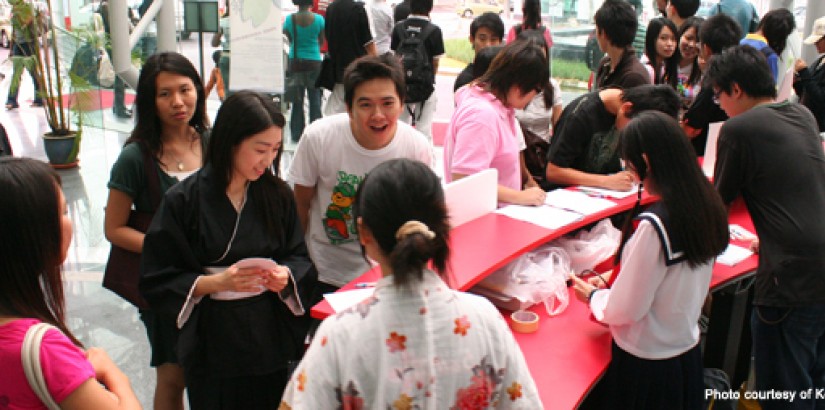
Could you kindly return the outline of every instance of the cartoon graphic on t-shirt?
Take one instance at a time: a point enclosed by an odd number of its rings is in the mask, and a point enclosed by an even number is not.
[[[326,234],[332,244],[340,244],[352,241],[356,232],[355,227],[355,222],[352,218],[352,205],[356,192],[357,186],[363,178],[356,175],[352,175],[339,171],[338,182],[332,189],[331,202],[327,207],[324,220],[323,220]]]

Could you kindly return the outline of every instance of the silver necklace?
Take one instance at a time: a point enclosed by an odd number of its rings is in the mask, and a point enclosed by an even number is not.
[[[178,171],[183,172],[185,168],[185,166],[182,160],[175,155],[174,155],[170,149],[169,154],[176,163],[177,164],[176,166]],[[197,131],[193,130],[190,136],[190,144],[195,138],[196,132]]]

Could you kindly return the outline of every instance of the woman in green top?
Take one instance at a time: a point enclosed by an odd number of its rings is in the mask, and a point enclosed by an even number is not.
[[[206,115],[205,95],[201,79],[189,60],[177,53],[166,52],[152,55],[144,65],[138,81],[136,104],[137,122],[121,153],[112,168],[108,185],[109,193],[105,214],[105,235],[113,245],[141,254],[145,234],[127,225],[131,211],[155,213],[144,166],[153,167],[159,179],[160,194],[201,167],[208,123]],[[151,365],[157,369],[157,381],[154,402],[154,409],[183,409],[184,377],[176,356],[177,329],[173,320],[163,319],[153,311],[140,309],[140,317],[146,326],[152,351]],[[152,164],[144,164],[144,151],[153,159]]]

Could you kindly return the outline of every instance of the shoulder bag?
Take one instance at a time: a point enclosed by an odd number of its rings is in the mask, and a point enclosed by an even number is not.
[[[138,288],[140,276],[140,269],[141,255],[112,244],[111,249],[104,273],[103,286],[117,294],[140,309],[148,309],[149,305],[141,295]],[[148,193],[152,207],[152,213],[139,212],[135,210],[131,210],[127,226],[144,233],[147,231],[155,212],[160,205],[161,197],[159,176],[148,147],[141,144],[141,150],[143,157],[144,170]]]
[[[40,361],[40,349],[43,338],[46,332],[51,329],[60,331],[50,324],[41,322],[30,327],[26,333],[21,348],[21,358],[24,372],[29,385],[44,405],[51,410],[59,410],[60,408],[51,395],[48,389],[43,373]]]

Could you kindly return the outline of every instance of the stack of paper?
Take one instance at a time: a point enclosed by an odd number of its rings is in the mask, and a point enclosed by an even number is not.
[[[545,205],[536,207],[531,206],[511,205],[500,208],[495,212],[505,215],[515,219],[532,223],[536,225],[550,229],[557,229],[584,218],[581,214]]]
[[[557,189],[547,193],[545,203],[553,207],[577,213],[584,216],[600,212],[616,206],[615,202],[602,198],[592,197],[582,192],[565,189]]]

